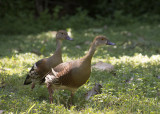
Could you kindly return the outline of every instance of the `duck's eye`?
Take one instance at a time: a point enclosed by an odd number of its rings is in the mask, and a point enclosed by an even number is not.
[[[63,35],[65,33],[60,33]]]
[[[100,40],[105,40],[103,38]]]

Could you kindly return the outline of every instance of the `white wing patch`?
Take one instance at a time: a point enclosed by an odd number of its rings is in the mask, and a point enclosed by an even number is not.
[[[35,63],[29,73],[30,77],[34,79],[37,79],[39,76],[37,72],[36,73],[37,68],[36,63]]]
[[[34,68],[35,71],[37,68],[36,64],[35,62],[33,69]]]
[[[54,76],[49,74],[45,77],[45,83],[51,83],[54,78]]]
[[[45,78],[45,83],[55,83],[59,80],[58,79],[56,76],[48,74]]]

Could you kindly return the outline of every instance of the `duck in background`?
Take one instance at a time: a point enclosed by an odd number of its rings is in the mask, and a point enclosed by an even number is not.
[[[61,52],[62,42],[64,40],[71,40],[73,39],[69,37],[68,33],[64,30],[59,30],[56,35],[56,50],[52,56],[47,58],[42,59],[37,62],[33,65],[31,69],[27,75],[27,76],[24,82],[24,85],[27,85],[32,83],[31,90],[32,88],[32,91],[35,86],[35,84],[40,82],[42,77],[47,73],[49,72],[51,68],[53,68],[59,64],[63,62],[62,57],[62,50]]]

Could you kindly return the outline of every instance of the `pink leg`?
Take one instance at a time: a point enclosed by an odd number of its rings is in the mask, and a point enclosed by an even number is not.
[[[49,85],[47,86],[49,94],[50,104],[54,103],[53,102],[53,90],[51,86],[52,85]]]
[[[73,102],[73,98],[74,94],[75,93],[71,92],[71,102],[70,102],[72,106]]]
[[[33,81],[32,84],[31,89],[33,90],[35,86],[35,83]]]

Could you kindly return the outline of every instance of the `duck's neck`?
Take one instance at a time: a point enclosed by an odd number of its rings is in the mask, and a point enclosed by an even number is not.
[[[90,61],[91,62],[93,56],[96,50],[96,47],[94,43],[92,43],[88,52],[84,57],[85,62],[86,61]]]
[[[61,58],[62,58],[62,54],[61,50],[62,42],[61,40],[56,40],[56,49],[55,53],[51,56],[55,56],[56,55],[60,57]]]

